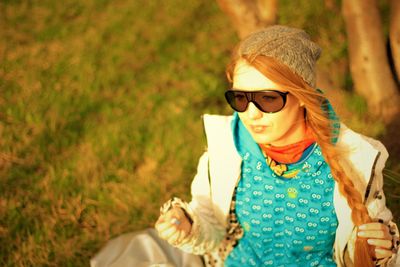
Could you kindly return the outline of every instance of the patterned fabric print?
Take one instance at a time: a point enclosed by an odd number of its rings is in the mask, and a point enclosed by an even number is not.
[[[263,153],[266,158],[266,162],[267,164],[274,173],[279,176],[290,179],[296,177],[297,175],[300,171],[301,170],[297,168],[288,170],[290,169],[287,167],[291,165],[285,164],[281,164],[277,162],[270,157],[264,153]]]
[[[236,207],[237,216],[245,232],[238,245],[229,256],[226,262],[226,266],[315,266],[336,266],[332,259],[332,249],[337,225],[337,221],[333,205],[333,179],[326,163],[320,160],[320,151],[317,146],[311,156],[303,164],[309,171],[304,173],[301,177],[285,180],[273,174],[263,162],[251,158],[249,153],[245,158],[243,175],[238,187]]]
[[[274,173],[278,176],[279,176],[290,179],[296,177],[297,175],[301,170],[300,168],[301,168],[305,167],[300,165],[302,164],[293,164],[291,165],[279,163],[274,160],[262,151],[265,158],[266,158],[266,162],[267,164]],[[305,149],[301,158],[300,157],[301,162],[314,148],[315,144],[314,142],[314,145],[311,145]],[[306,168],[308,167],[307,165]]]
[[[211,267],[222,266],[224,265],[224,261],[229,254],[234,248],[237,244],[239,239],[243,238],[243,230],[238,222],[235,210],[236,204],[236,197],[237,187],[235,187],[234,193],[232,197],[232,201],[231,201],[228,219],[228,226],[226,235],[224,239],[219,246],[217,251],[207,253],[203,255],[204,261],[206,267]]]
[[[296,164],[288,164],[288,168],[298,169],[302,170],[294,178],[288,179],[277,176],[267,165],[261,151],[247,143],[243,146],[238,143],[238,150],[243,159],[242,176],[239,182],[237,192],[236,211],[238,219],[244,231],[244,236],[225,261],[225,266],[323,266],[337,266],[333,260],[333,246],[337,225],[337,220],[333,205],[333,195],[334,181],[329,167],[323,159],[319,146],[314,146],[306,157]]]

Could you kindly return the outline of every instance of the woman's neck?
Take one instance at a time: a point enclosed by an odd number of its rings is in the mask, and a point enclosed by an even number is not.
[[[297,123],[293,124],[289,129],[282,137],[270,144],[269,145],[277,147],[285,146],[296,143],[302,141],[307,138],[310,133],[311,132],[307,131],[307,126],[304,119],[302,119]]]

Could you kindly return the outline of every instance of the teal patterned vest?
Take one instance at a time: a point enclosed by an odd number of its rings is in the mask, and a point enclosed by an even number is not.
[[[315,144],[306,149],[301,159],[297,163],[287,165],[288,171],[299,170],[294,178],[288,179],[278,175],[267,165],[265,157],[260,149],[235,113],[233,128],[236,147],[243,160],[242,167],[242,175],[237,187],[236,196],[236,214],[241,225],[244,230],[244,235],[225,261],[225,266],[276,266],[336,266],[333,257],[333,246],[337,225],[337,219],[333,204],[333,197],[334,181],[329,167],[323,157],[319,146]]]

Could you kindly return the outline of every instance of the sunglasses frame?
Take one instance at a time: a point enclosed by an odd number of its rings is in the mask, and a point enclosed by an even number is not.
[[[290,92],[283,92],[276,90],[270,90],[270,89],[255,91],[245,91],[233,89],[232,89],[225,91],[225,98],[228,103],[231,107],[233,109],[238,112],[245,112],[248,108],[249,103],[251,102],[261,111],[265,113],[275,113],[280,111],[285,107],[287,100],[287,96]],[[266,111],[256,102],[255,98],[255,94],[260,93],[265,93],[268,92],[273,92],[277,93],[282,97],[283,103],[282,107],[278,110],[272,112],[268,111]],[[247,103],[245,109],[242,111],[238,110],[231,104],[229,99],[233,99],[228,95],[235,93],[235,92],[242,93],[246,96]]]

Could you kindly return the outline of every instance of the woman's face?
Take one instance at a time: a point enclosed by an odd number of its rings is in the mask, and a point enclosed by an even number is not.
[[[260,110],[251,102],[250,102],[246,111],[238,113],[241,120],[256,142],[262,144],[270,144],[276,146],[282,146],[291,144],[303,140],[305,136],[305,130],[304,109],[298,99],[289,93],[287,96],[286,104],[283,109],[275,113],[265,113]],[[283,92],[288,92],[276,84],[266,77],[255,68],[248,64],[243,60],[239,60],[235,68],[233,79],[233,88],[237,90],[246,91],[259,91],[271,89]]]

